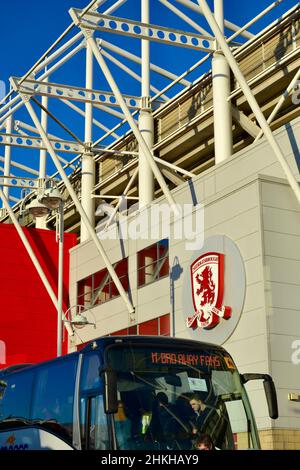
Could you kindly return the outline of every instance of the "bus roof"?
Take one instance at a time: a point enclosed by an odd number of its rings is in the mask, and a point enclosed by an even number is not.
[[[58,361],[64,360],[69,357],[94,350],[102,350],[110,345],[117,344],[141,344],[148,343],[149,345],[165,347],[175,346],[185,347],[194,349],[201,348],[217,350],[221,352],[226,352],[223,347],[215,344],[207,343],[184,338],[177,338],[165,336],[139,336],[131,335],[129,336],[110,336],[100,337],[91,341],[81,350],[56,358],[51,359],[46,361],[34,364],[17,364],[0,370],[0,378],[10,374],[20,372],[26,369],[30,369]]]

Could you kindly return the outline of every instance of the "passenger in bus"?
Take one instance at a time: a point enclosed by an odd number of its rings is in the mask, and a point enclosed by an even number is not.
[[[153,441],[159,443],[160,448],[171,448],[174,434],[175,415],[172,406],[169,402],[168,397],[164,392],[159,392],[156,397],[153,403],[152,416],[151,422],[148,431],[148,436],[150,436]]]
[[[194,442],[194,448],[198,450],[215,450],[215,447],[212,439],[210,435],[202,433],[203,434],[198,434]]]
[[[200,432],[206,433],[214,429],[220,418],[217,410],[213,407],[207,405],[204,401],[199,393],[194,393],[190,398],[189,402],[192,409],[194,413],[191,421],[192,429],[192,434],[196,434]]]
[[[115,415],[115,427],[118,443],[119,448],[122,449],[127,449],[127,442],[131,435],[131,423],[127,416],[125,407],[124,403],[120,400],[118,403],[118,410],[116,414]]]

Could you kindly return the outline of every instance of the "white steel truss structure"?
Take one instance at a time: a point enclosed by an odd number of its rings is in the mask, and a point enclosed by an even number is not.
[[[214,163],[223,162],[236,151],[234,129],[239,128],[247,135],[242,138],[250,144],[265,136],[278,160],[296,197],[300,203],[299,185],[274,137],[271,125],[300,78],[298,72],[294,73],[287,89],[281,93],[270,114],[266,116],[253,91],[253,82],[287,61],[296,60],[300,57],[300,46],[295,22],[299,20],[300,8],[298,4],[275,24],[260,33],[268,39],[271,29],[290,22],[294,35],[291,49],[255,76],[247,77],[240,64],[248,49],[257,47],[256,37],[247,29],[284,1],[278,0],[270,4],[261,13],[241,27],[224,18],[223,0],[215,0],[213,13],[206,0],[134,0],[134,9],[131,0],[117,0],[105,9],[106,0],[93,0],[84,10],[70,9],[71,24],[67,29],[22,78],[11,77],[11,92],[2,100],[0,110],[0,145],[4,146],[1,171],[0,186],[6,184],[0,194],[3,205],[1,220],[11,219],[14,224],[22,199],[22,192],[17,193],[17,187],[31,188],[33,198],[35,186],[29,183],[29,179],[55,178],[67,198],[66,211],[73,208],[77,214],[67,226],[71,230],[80,224],[80,241],[92,239],[130,313],[134,316],[134,308],[116,274],[103,246],[95,232],[95,202],[99,197],[109,199],[114,205],[114,214],[118,211],[123,197],[134,202],[138,199],[140,207],[151,203],[157,196],[163,194],[172,208],[176,208],[171,188],[183,183],[207,167],[209,160],[198,165],[187,165],[187,157],[164,158],[164,152],[160,153],[161,141],[177,137],[176,130],[166,131],[161,127],[178,107],[177,121],[181,121],[183,97],[190,101],[180,131],[185,133],[198,117],[205,117],[212,113],[214,128]],[[185,25],[187,29],[178,29],[168,25],[151,24],[152,11],[159,7],[173,15],[175,21]],[[156,64],[152,57],[152,46],[161,48],[161,57],[168,53],[176,62],[176,71]],[[187,55],[180,55],[183,69],[178,72],[177,54],[183,47]],[[105,175],[104,166],[110,166],[109,176]],[[206,104],[212,90],[211,106]],[[112,222],[112,215],[105,228]],[[129,11],[133,17],[127,18]],[[201,145],[196,152],[201,153]],[[127,1],[131,8],[126,9]]]

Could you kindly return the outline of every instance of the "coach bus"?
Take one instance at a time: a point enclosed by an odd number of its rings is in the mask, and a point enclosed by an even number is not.
[[[36,365],[24,365],[14,366],[0,371],[0,450],[7,450],[151,450],[175,449],[188,450],[193,448],[194,433],[198,431],[209,433],[218,449],[247,449],[260,447],[256,425],[244,385],[248,380],[263,380],[270,417],[274,419],[278,417],[276,394],[274,384],[270,376],[263,374],[239,374],[232,358],[222,347],[179,338],[120,336],[100,338],[88,344],[80,351]],[[195,428],[195,413],[192,406],[193,400],[201,404],[202,419],[201,428]]]

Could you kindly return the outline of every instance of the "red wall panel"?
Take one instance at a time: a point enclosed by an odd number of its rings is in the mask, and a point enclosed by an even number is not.
[[[0,276],[0,296],[1,300],[0,319],[0,368],[22,362],[35,363],[55,357],[57,346],[56,340],[57,320],[57,312],[25,248],[20,239],[14,226],[9,224],[0,224],[0,257],[1,261]],[[58,246],[55,232],[47,230],[22,228],[26,235],[56,295],[57,295],[57,286]],[[76,245],[76,236],[72,234],[65,234],[64,245],[64,293],[63,308],[65,312],[69,305],[68,293],[69,277],[69,249]],[[67,342],[64,340],[63,351],[66,352]],[[63,338],[68,338],[65,330]]]

